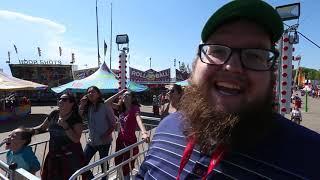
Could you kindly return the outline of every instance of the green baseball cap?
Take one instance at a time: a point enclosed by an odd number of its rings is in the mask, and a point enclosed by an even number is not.
[[[276,10],[272,6],[261,0],[235,0],[226,4],[219,9],[209,18],[204,27],[201,34],[202,42],[206,42],[212,33],[214,33],[218,28],[220,26],[227,22],[234,20],[241,19],[246,19],[254,22],[258,24],[270,34],[271,40],[274,43],[279,40],[283,33],[283,23],[280,16]]]

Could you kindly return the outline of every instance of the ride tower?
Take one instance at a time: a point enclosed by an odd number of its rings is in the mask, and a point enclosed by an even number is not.
[[[116,42],[118,46],[118,51],[120,51],[119,56],[119,78],[118,76],[119,82],[119,91],[120,91],[127,88],[126,86],[127,84],[127,75],[126,77],[127,71],[126,72],[127,65],[126,67],[127,61],[127,55],[129,52],[129,39],[127,34],[116,35]]]
[[[291,113],[291,97],[293,90],[293,85],[294,81],[292,76],[293,72],[292,60],[294,58],[292,53],[294,52],[293,44],[297,44],[299,42],[299,38],[298,34],[297,29],[299,25],[300,9],[300,3],[292,3],[294,4],[289,4],[276,7],[276,9],[280,16],[283,22],[285,21],[298,19],[297,23],[291,26],[284,23],[288,28],[284,30],[282,37],[279,43],[279,48],[280,56],[277,62],[277,70],[276,93],[276,97],[275,101],[278,106],[278,112],[283,115]]]

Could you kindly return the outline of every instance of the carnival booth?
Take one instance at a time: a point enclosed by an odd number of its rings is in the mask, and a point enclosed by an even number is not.
[[[25,117],[31,112],[31,104],[27,97],[17,97],[15,93],[13,92],[20,90],[37,90],[46,89],[47,87],[48,86],[44,85],[25,80],[19,79],[8,75],[3,72],[0,72],[0,92],[1,96],[0,101],[0,123],[3,122],[10,120],[13,120]]]

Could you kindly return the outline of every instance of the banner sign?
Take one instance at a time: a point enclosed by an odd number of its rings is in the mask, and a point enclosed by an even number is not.
[[[183,72],[177,69],[176,70],[176,81],[182,81],[188,79],[190,74],[186,72]]]
[[[88,69],[85,69],[74,71],[73,74],[74,79],[77,80],[85,78],[89,76],[98,70],[98,68],[92,68]]]
[[[146,70],[148,71],[140,71],[140,70],[129,67],[130,80],[134,82],[138,82],[142,83],[145,82],[145,83],[150,82],[160,82],[158,83],[170,82],[170,69],[171,68],[160,71],[159,72],[152,69]]]
[[[47,60],[30,60],[22,59],[24,60],[19,60],[19,64],[42,64],[47,65],[45,64],[54,65],[60,65],[62,64],[61,60],[49,60],[51,59]]]
[[[71,65],[41,65],[21,64],[11,64],[9,65],[11,70],[12,76],[26,80],[43,84],[47,85],[50,87],[55,87],[72,81],[73,79],[72,73],[72,69]]]

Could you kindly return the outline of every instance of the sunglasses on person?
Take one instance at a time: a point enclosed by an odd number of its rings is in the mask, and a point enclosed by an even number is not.
[[[63,97],[65,98],[59,98],[58,101],[66,102],[69,101],[69,98]]]

